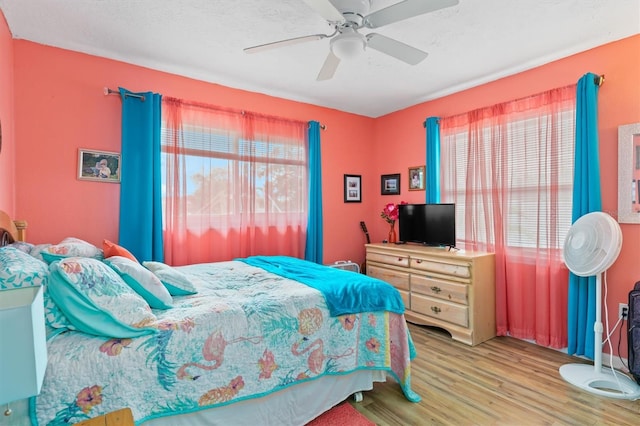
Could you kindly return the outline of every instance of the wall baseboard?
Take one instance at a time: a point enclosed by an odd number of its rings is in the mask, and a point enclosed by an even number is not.
[[[603,352],[602,357],[602,365],[610,368],[613,363],[613,368],[626,374],[629,374],[629,371],[627,367],[629,363],[627,358],[622,358],[616,355],[614,355],[612,359],[610,355],[611,354]],[[567,348],[558,349],[554,348],[550,348],[557,351],[567,354]],[[593,363],[593,360],[583,356],[574,355],[575,357],[587,360]],[[535,341],[527,339],[520,339],[536,345],[538,344]]]

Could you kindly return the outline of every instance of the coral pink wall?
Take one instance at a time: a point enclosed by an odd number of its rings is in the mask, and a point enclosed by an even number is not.
[[[373,160],[381,173],[404,172],[402,177],[406,180],[406,166],[416,163],[415,157],[425,157],[425,131],[421,124],[429,116],[450,116],[485,106],[523,97],[549,89],[575,83],[587,72],[605,75],[605,82],[599,90],[599,106],[598,115],[603,210],[617,217],[617,154],[617,129],[619,125],[640,122],[640,36],[635,36],[569,57],[526,72],[406,109],[377,119],[375,123],[375,147],[387,146],[391,140],[402,149],[376,149]],[[623,240],[622,251],[617,261],[608,272],[606,278],[609,288],[607,303],[611,326],[617,321],[618,303],[627,301],[629,292],[635,282],[640,280],[640,225],[622,224]],[[386,229],[381,219],[375,233],[379,239]],[[404,196],[407,185],[405,180],[401,198],[416,198],[412,192]],[[622,355],[626,356],[626,335],[622,344]],[[378,206],[385,202],[387,197],[378,196]],[[424,193],[420,191],[419,198],[424,201]]]
[[[76,179],[78,148],[112,151],[120,151],[120,101],[118,96],[104,96],[103,87],[117,88],[121,86],[133,91],[153,91],[165,95],[302,120],[318,120],[327,127],[321,134],[322,143],[325,263],[341,259],[360,259],[364,258],[359,220],[372,205],[371,201],[355,204],[343,204],[343,174],[373,175],[373,166],[368,153],[361,150],[373,140],[373,119],[329,109],[207,83],[119,62],[24,41],[15,40],[15,87],[16,127],[20,135],[17,156],[17,216],[29,221],[29,241],[36,243],[58,241],[67,236],[75,236],[99,245],[104,237],[117,242],[118,228],[119,184],[82,181]]]
[[[29,239],[33,242],[52,242],[71,235],[99,244],[103,238],[117,240],[119,187],[115,184],[77,181],[77,148],[120,151],[120,102],[117,96],[103,96],[102,87],[125,87],[134,91],[154,91],[166,95],[303,120],[317,120],[326,125],[322,140],[325,263],[345,258],[362,263],[364,237],[358,225],[362,219],[367,223],[373,241],[381,241],[389,230],[378,214],[386,202],[424,202],[425,191],[408,191],[407,167],[425,164],[425,134],[423,123],[426,117],[452,115],[576,82],[586,72],[603,73],[607,77],[599,96],[599,120],[603,202],[604,210],[617,216],[617,126],[640,121],[640,35],[560,60],[532,70],[375,119],[202,82],[127,64],[19,40],[10,42],[6,23],[0,19],[0,91],[15,94],[0,98],[0,113],[5,141],[0,160],[0,207],[29,222]],[[614,322],[618,302],[625,301],[632,284],[640,278],[640,264],[637,260],[640,241],[640,225],[622,225],[624,240],[621,256],[608,273],[610,320]],[[362,203],[343,203],[343,174],[362,174]],[[380,196],[380,174],[402,173],[402,191],[400,196]],[[621,355],[627,354],[624,341]]]
[[[2,145],[0,153],[0,209],[11,215],[15,215],[15,153],[14,130],[13,118],[14,114],[13,107],[13,75],[14,71],[13,64],[13,41],[3,14],[0,10],[0,95],[0,121],[2,129]]]

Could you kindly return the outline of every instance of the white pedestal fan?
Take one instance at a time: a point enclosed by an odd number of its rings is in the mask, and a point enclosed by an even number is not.
[[[602,369],[602,340],[603,328],[601,316],[602,300],[601,301],[602,289],[601,276],[615,261],[620,252],[622,243],[622,234],[618,223],[608,214],[601,212],[592,212],[581,217],[572,225],[564,242],[564,261],[570,271],[579,276],[586,277],[596,275],[596,317],[594,327],[594,365],[582,364],[567,364],[560,367],[559,371],[564,380],[590,393],[613,398],[634,400],[640,398],[640,386],[624,374],[615,371],[611,368]]]

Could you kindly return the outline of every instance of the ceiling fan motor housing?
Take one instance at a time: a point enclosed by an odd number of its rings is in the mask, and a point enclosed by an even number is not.
[[[364,17],[368,15],[371,7],[371,3],[370,0],[331,0],[331,2],[334,6],[344,17],[346,21],[355,24],[356,28],[362,27],[364,21]]]

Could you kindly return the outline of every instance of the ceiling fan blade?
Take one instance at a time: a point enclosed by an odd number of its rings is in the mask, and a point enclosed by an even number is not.
[[[340,60],[334,53],[330,51],[317,77],[317,81],[322,81],[326,80],[331,79],[334,75],[340,62]]]
[[[405,0],[372,13],[365,17],[364,26],[371,28],[377,28],[392,23],[444,8],[454,6],[458,4],[460,0]]]
[[[367,47],[374,49],[407,63],[411,65],[416,65],[427,57],[428,53],[398,41],[376,33],[371,33],[366,36],[367,40]]]
[[[329,0],[302,0],[312,8],[326,20],[332,22],[343,22],[344,18],[340,12],[336,8]]]
[[[299,37],[278,41],[255,46],[250,47],[243,49],[246,53],[255,53],[275,48],[302,43],[304,42],[318,40],[326,38],[331,36],[323,34],[314,34],[316,35],[311,35]]]

